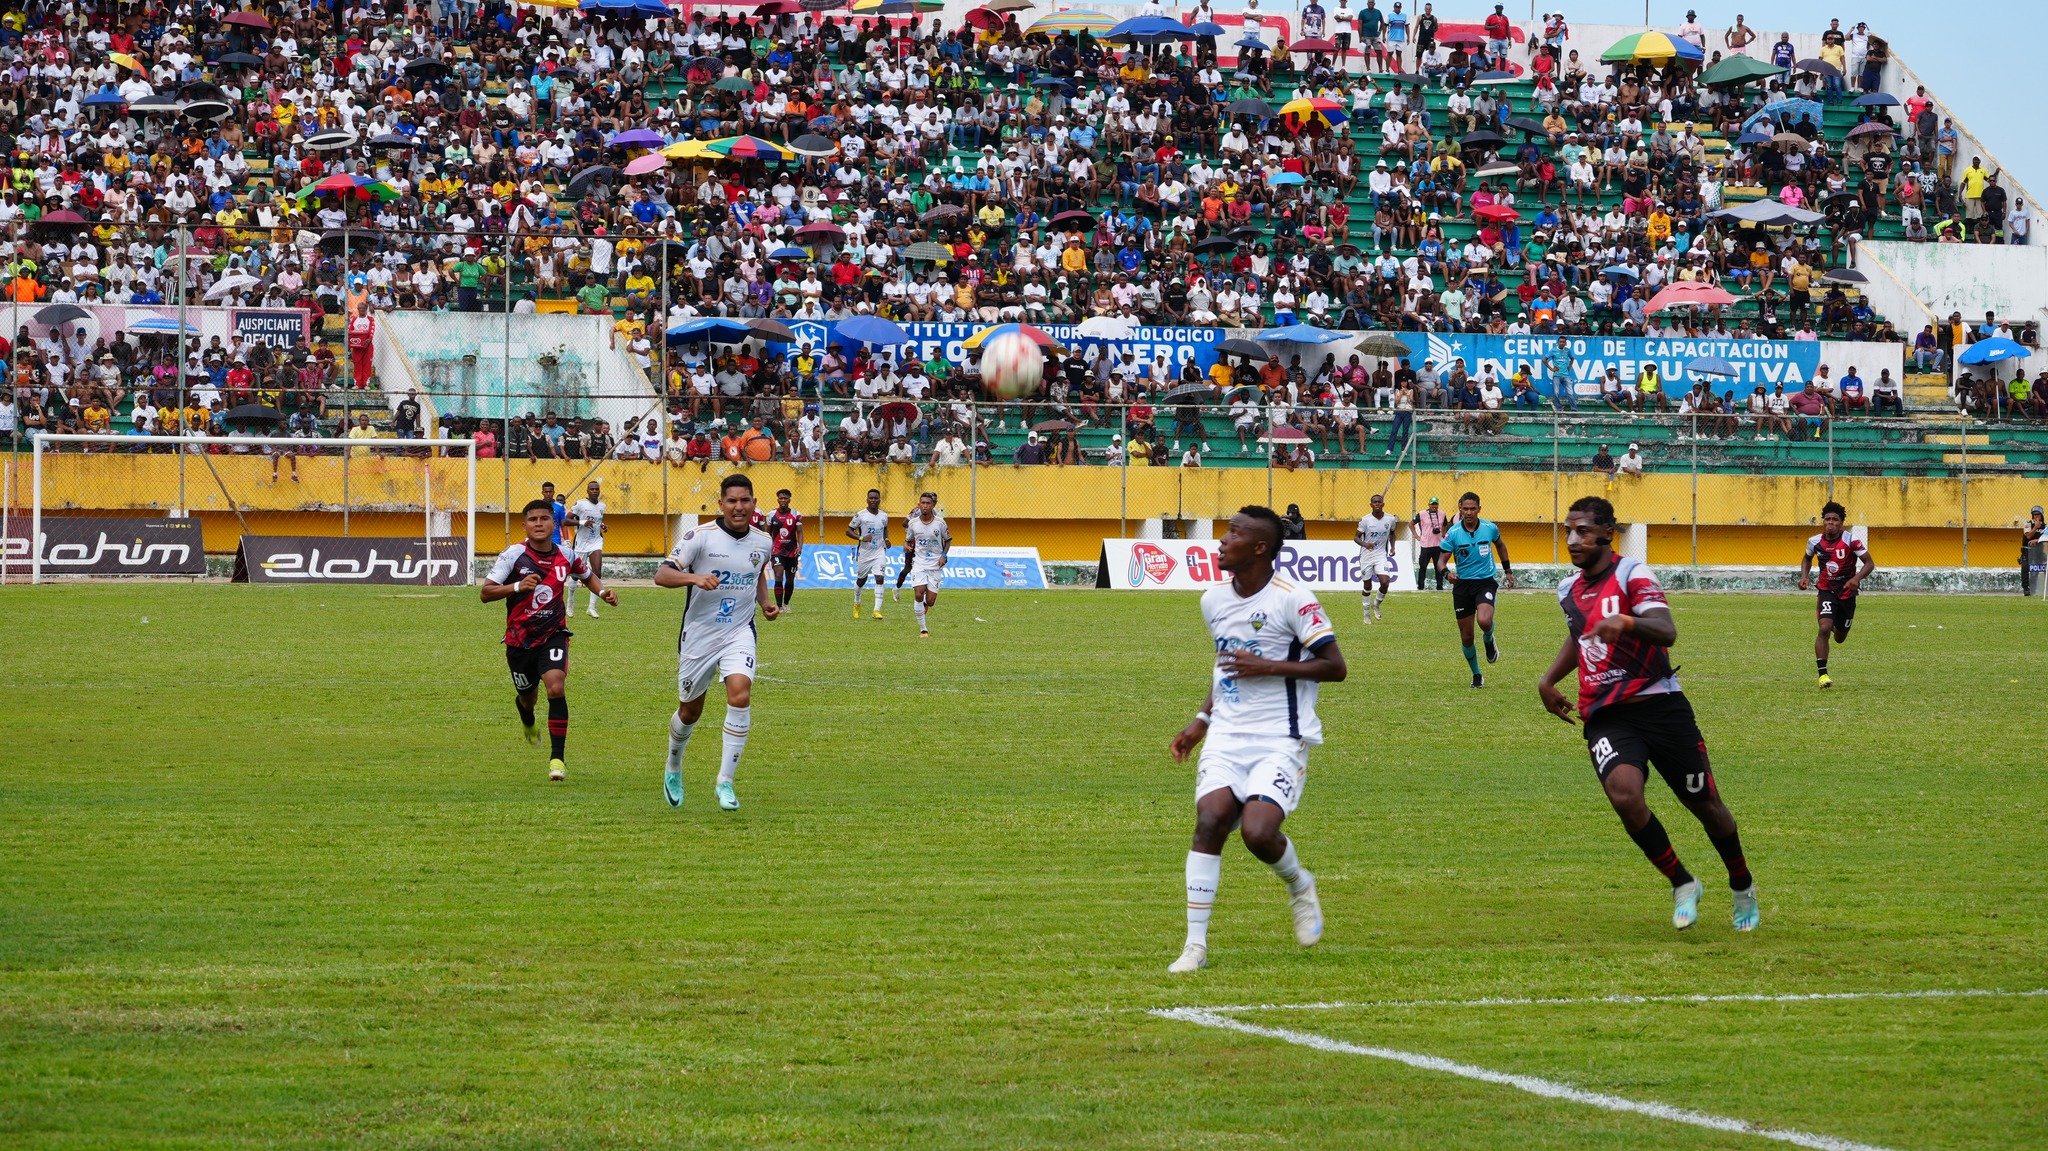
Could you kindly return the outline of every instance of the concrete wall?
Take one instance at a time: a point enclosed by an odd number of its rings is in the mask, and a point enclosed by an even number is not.
[[[1602,495],[1614,501],[1623,520],[1648,526],[1649,559],[1656,563],[1792,564],[1831,490],[1826,478],[1718,475],[1665,473],[1613,480],[1581,472],[1402,472],[1356,469],[1277,472],[1246,468],[987,467],[946,469],[773,463],[748,468],[758,492],[792,488],[797,506],[819,526],[813,539],[833,540],[871,486],[882,489],[884,509],[901,516],[924,490],[935,490],[959,540],[984,545],[1030,545],[1049,560],[1094,560],[1102,537],[1130,536],[1144,520],[1218,521],[1245,504],[1299,505],[1317,538],[1347,539],[1371,494],[1386,492],[1390,508],[1404,519],[1432,495],[1449,502],[1468,489],[1480,492],[1517,558],[1536,563],[1563,559],[1555,526],[1564,508],[1581,495]],[[571,492],[593,477],[605,484],[613,554],[660,554],[677,519],[711,515],[725,465],[673,467],[643,463],[478,460],[478,550],[486,555],[504,547],[507,515],[550,481]],[[331,504],[339,486],[337,459],[301,459],[302,482],[271,482],[264,456],[219,455],[187,477],[188,507],[204,521],[208,550],[231,551],[242,527],[225,494],[229,493],[254,532],[341,534],[341,519]],[[1831,488],[1891,565],[1952,566],[1962,562],[1965,494],[1959,479],[1838,477]],[[45,509],[162,514],[178,501],[177,456],[65,454],[45,457]],[[430,462],[436,502],[461,503],[467,461],[360,457],[351,460],[351,530],[359,534],[417,532],[420,471]],[[1969,480],[1967,506],[1977,564],[2004,564],[2025,510],[2048,495],[2041,480],[2002,475]],[[18,510],[28,506],[29,458],[2,457]]]
[[[436,413],[496,419],[504,415],[508,386],[513,416],[556,412],[563,417],[604,419],[616,434],[635,419],[661,415],[651,381],[627,353],[610,316],[562,314],[501,314],[416,311],[378,312],[374,363],[390,407],[414,386]]]
[[[1919,317],[1910,331],[1898,317],[1892,317],[1904,335],[1917,332],[1919,325],[1959,311],[1966,321],[1981,322],[1987,309],[2014,323],[2033,321],[2048,325],[2048,245],[2003,246],[1874,241],[1858,245],[1859,266],[1876,281],[1879,277],[1863,264],[1870,259],[1878,260],[1898,284],[1924,305],[1926,318]]]

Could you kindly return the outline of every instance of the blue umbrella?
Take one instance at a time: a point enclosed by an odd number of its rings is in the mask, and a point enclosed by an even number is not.
[[[1299,173],[1287,171],[1283,171],[1274,174],[1268,179],[1269,186],[1279,187],[1305,184],[1307,181],[1305,176]]]
[[[862,315],[840,321],[835,332],[836,338],[846,341],[885,346],[895,346],[910,342],[910,337],[902,327],[892,321],[879,317]]]
[[[1313,344],[1326,344],[1352,339],[1355,334],[1331,331],[1304,324],[1298,324],[1263,330],[1252,338],[1259,343],[1278,342]]]
[[[1074,87],[1073,82],[1064,78],[1055,76],[1041,76],[1033,81],[1033,86],[1045,88],[1060,88],[1071,92]]]
[[[1226,34],[1226,29],[1219,24],[1209,21],[1202,21],[1190,26],[1189,31],[1197,36],[1210,37],[1217,37]]]
[[[1867,94],[1857,98],[1854,102],[1858,106],[1871,107],[1896,106],[1901,102],[1895,97],[1887,93],[1880,92]]]
[[[1601,275],[1617,275],[1626,277],[1632,280],[1640,278],[1638,273],[1629,267],[1621,265],[1614,265],[1602,269]]]
[[[2030,350],[2012,340],[2000,337],[1993,337],[1971,345],[1957,356],[1957,363],[1969,365],[1996,363],[2010,359],[2021,359],[2030,357]]]
[[[1744,133],[1757,129],[1760,124],[1782,124],[1790,121],[1803,120],[1817,126],[1822,123],[1823,109],[1817,101],[1797,98],[1788,98],[1771,102],[1743,122]]]
[[[809,120],[809,126],[813,128],[828,128],[838,126],[839,122],[834,116],[822,115]]]
[[[1256,36],[1249,35],[1235,42],[1234,46],[1243,48],[1256,49],[1264,49],[1268,46]]]
[[[1199,38],[1188,26],[1173,18],[1161,15],[1149,15],[1135,17],[1121,22],[1099,39],[1106,40],[1128,40],[1142,42],[1177,40],[1191,40]]]
[[[1751,145],[1767,143],[1772,139],[1772,134],[1765,132],[1752,130],[1744,133],[1736,141],[1738,145]]]
[[[117,90],[108,89],[86,97],[80,102],[84,106],[102,106],[119,105],[126,102]]]
[[[756,334],[744,321],[714,317],[702,317],[689,320],[668,329],[666,333],[666,342],[672,345],[703,340],[728,343],[740,341]]]
[[[1690,361],[1684,365],[1685,372],[1695,376],[1707,376],[1727,378],[1733,378],[1740,374],[1738,369],[1731,363],[1725,359],[1713,356],[1701,356]]]
[[[811,258],[809,253],[802,248],[786,246],[775,249],[768,254],[768,258],[778,260],[806,260]]]

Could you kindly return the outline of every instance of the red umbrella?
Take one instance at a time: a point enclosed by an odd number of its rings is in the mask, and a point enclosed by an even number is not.
[[[916,404],[905,401],[894,401],[880,405],[874,412],[875,422],[883,426],[901,421],[914,428],[921,421],[922,413]]]
[[[62,224],[81,225],[88,224],[87,220],[75,211],[65,210],[57,210],[45,214],[35,222],[43,224]]]
[[[756,15],[776,15],[797,13],[803,10],[802,5],[796,0],[766,0],[756,6],[754,10]]]
[[[1336,51],[1336,45],[1332,40],[1320,38],[1304,38],[1293,43],[1290,47],[1291,52],[1315,53],[1320,52],[1332,52]]]
[[[1266,436],[1261,438],[1259,442],[1269,444],[1296,443],[1306,443],[1310,438],[1307,432],[1289,425],[1282,425],[1271,428]]]
[[[1731,305],[1738,302],[1735,296],[1714,284],[1703,282],[1678,282],[1670,285],[1658,292],[1645,308],[1645,313],[1653,313],[1675,306],[1706,306]]]
[[[261,29],[269,29],[271,25],[266,17],[256,12],[239,11],[230,14],[223,18],[224,23],[241,25]]]
[[[1476,219],[1492,222],[1518,222],[1520,218],[1518,213],[1514,208],[1498,204],[1490,204],[1477,207],[1472,214]]]
[[[965,14],[965,23],[978,29],[988,30],[1001,28],[1004,23],[1004,17],[1000,14],[985,8],[975,8]]]
[[[845,234],[844,228],[829,222],[820,221],[808,224],[798,230],[795,234],[798,238],[812,237],[842,238]]]

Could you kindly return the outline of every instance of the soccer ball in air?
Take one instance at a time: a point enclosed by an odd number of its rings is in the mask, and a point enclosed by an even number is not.
[[[1016,399],[1035,393],[1041,384],[1044,362],[1040,348],[1026,335],[1014,331],[997,335],[985,342],[981,350],[980,368],[984,384],[991,393],[1003,399]]]

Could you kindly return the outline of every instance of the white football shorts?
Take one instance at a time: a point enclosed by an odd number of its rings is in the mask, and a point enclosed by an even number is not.
[[[1367,557],[1360,560],[1360,569],[1362,582],[1369,584],[1376,582],[1380,577],[1395,578],[1398,574],[1396,563],[1392,556],[1383,556],[1377,559]]]
[[[855,559],[855,576],[857,580],[872,579],[879,581],[884,578],[886,571],[886,553],[880,550],[869,552],[857,552]]]
[[[679,656],[678,683],[678,700],[687,702],[703,696],[713,683],[735,674],[754,677],[756,666],[756,637],[752,628],[736,631],[716,648],[688,644]]]
[[[1215,789],[1228,788],[1241,803],[1260,795],[1277,802],[1286,814],[1295,811],[1306,779],[1308,745],[1303,741],[1282,736],[1234,736],[1208,737],[1202,746],[1198,762],[1196,801]]]
[[[941,589],[944,570],[942,566],[917,566],[912,569],[910,582],[913,587],[923,587],[935,592]]]

